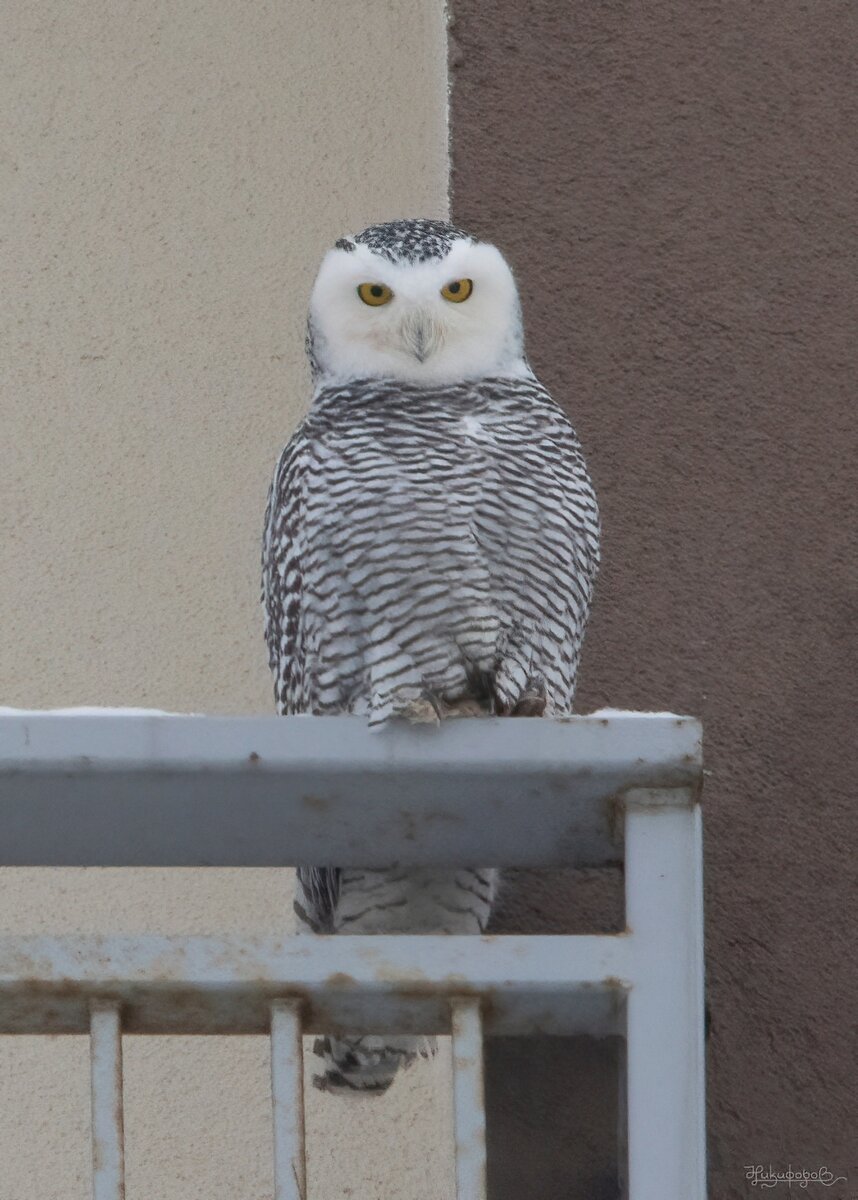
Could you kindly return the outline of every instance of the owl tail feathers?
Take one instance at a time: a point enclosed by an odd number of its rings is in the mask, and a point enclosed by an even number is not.
[[[436,1051],[436,1038],[411,1036],[391,1037],[368,1035],[338,1039],[329,1037],[317,1038],[313,1050],[325,1061],[324,1070],[313,1078],[314,1086],[325,1092],[380,1094],[387,1090],[400,1067],[408,1067],[419,1058],[430,1058]]]

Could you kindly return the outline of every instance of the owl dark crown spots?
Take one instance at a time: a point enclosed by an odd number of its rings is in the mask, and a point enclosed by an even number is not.
[[[384,223],[368,227],[347,244],[345,238],[335,244],[341,249],[353,249],[355,244],[365,245],[372,251],[393,263],[404,262],[411,264],[445,258],[456,240],[477,241],[464,231],[446,222],[430,219],[408,219]]]

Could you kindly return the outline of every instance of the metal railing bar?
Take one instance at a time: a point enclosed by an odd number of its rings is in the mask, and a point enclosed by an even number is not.
[[[480,1001],[476,997],[455,998],[451,1004],[456,1192],[457,1200],[487,1200],[486,1143],[482,1024]]]
[[[701,810],[666,809],[653,818],[652,797],[641,807],[631,795],[626,820],[627,865],[625,874],[628,918],[636,933],[632,988],[628,998],[626,1035],[629,1198],[633,1200],[704,1200],[707,1195],[705,1161],[705,1101]]]
[[[606,714],[537,721],[502,718],[445,722],[441,730],[428,732],[402,725],[377,732],[360,717],[226,718],[135,714],[69,715],[0,713],[0,866],[310,866],[463,865],[484,861],[500,866],[596,865],[621,858],[622,798],[629,788],[662,789],[670,802],[682,806],[701,780],[701,729],[694,719],[670,715]]]
[[[92,1200],[124,1200],[125,1191],[121,1013],[118,1005],[110,1002],[94,1001],[91,1006],[90,1037],[91,1064],[92,1148]]]
[[[274,1139],[275,1200],[306,1200],[306,1171],[301,1008],[299,1000],[277,1000],[271,1007],[271,1033],[270,1038]]]
[[[486,1030],[490,1035],[591,1033],[595,1036],[622,1032],[625,991],[633,975],[635,934],[479,937],[475,935],[231,937],[208,936],[0,937],[0,1033],[84,1033],[89,1027],[89,1000],[107,997],[122,1005],[125,1034],[268,1034],[271,1003],[292,995],[305,1000],[304,1029],[310,1035],[357,1027],[368,1033],[450,1033],[450,998],[465,993],[487,998]]]

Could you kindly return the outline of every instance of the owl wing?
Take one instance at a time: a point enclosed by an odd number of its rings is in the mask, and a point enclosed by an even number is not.
[[[302,518],[309,450],[309,443],[302,425],[286,445],[276,466],[269,491],[265,517],[262,553],[262,601],[264,608],[264,627],[270,666],[274,676],[275,697],[278,710],[283,715],[307,711],[301,617],[304,581],[302,569],[304,539]]]
[[[551,450],[546,456],[546,465],[549,477],[553,482],[558,501],[568,522],[568,545],[573,558],[575,576],[585,593],[588,607],[600,564],[600,516],[595,492],[575,429],[560,407],[552,400],[553,413],[543,434],[543,445]]]
[[[491,575],[491,589],[503,627],[493,685],[498,712],[511,712],[528,692],[545,690],[549,714],[571,712],[579,654],[599,561],[599,515],[594,492],[575,431],[561,409],[538,383],[520,387],[528,402],[505,412],[501,403],[486,421],[481,434],[486,453],[483,491],[473,518],[472,535],[485,552]]]
[[[264,625],[270,664],[275,680],[275,696],[279,713],[286,715],[308,711],[310,703],[306,680],[302,626],[304,578],[302,562],[304,556],[303,515],[309,455],[309,443],[305,428],[301,425],[284,449],[277,464],[269,491],[264,524],[262,559],[262,599],[265,617]],[[340,889],[340,869],[331,867],[298,867],[295,909],[299,917],[316,932],[330,932]]]

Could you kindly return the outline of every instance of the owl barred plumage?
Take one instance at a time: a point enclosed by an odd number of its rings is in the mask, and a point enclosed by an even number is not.
[[[371,228],[339,243],[324,259],[311,301],[307,341],[316,388],[310,412],[283,451],[270,489],[263,550],[263,590],[268,648],[280,713],[363,713],[374,726],[396,717],[425,720],[482,713],[549,716],[571,712],[577,666],[600,551],[597,504],[574,429],[532,373],[524,357],[518,299],[512,274],[498,251],[441,222],[405,221]],[[296,907],[304,922],[327,932],[478,932],[486,926],[497,881],[491,870],[365,870],[299,869]],[[399,1064],[431,1049],[428,1041],[411,1038],[354,1038],[324,1041],[327,1085],[383,1091]]]

